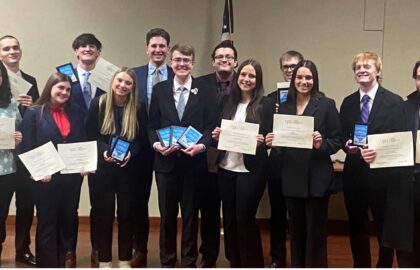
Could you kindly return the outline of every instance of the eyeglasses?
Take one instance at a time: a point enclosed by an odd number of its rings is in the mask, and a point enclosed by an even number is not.
[[[214,57],[216,61],[217,60],[225,60],[223,59],[229,60],[227,61],[234,60],[235,58],[235,57],[231,55],[218,55]]]
[[[289,65],[283,65],[282,68],[284,70],[288,70],[289,69],[294,70],[295,69],[297,65],[296,64],[293,64]]]
[[[193,62],[192,59],[188,58],[173,58],[172,60],[174,63],[179,64],[183,62],[185,64],[191,64]]]

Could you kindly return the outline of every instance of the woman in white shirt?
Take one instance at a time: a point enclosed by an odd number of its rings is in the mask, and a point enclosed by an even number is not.
[[[219,168],[218,177],[219,191],[222,203],[226,253],[232,267],[245,267],[249,268],[264,267],[262,246],[259,229],[255,218],[258,206],[266,185],[264,174],[267,157],[266,147],[264,143],[264,136],[271,131],[275,105],[271,99],[264,97],[264,91],[261,65],[255,60],[250,59],[245,61],[240,65],[233,85],[231,94],[222,100],[219,120],[226,119],[242,122],[247,122],[259,124],[259,133],[255,139],[257,143],[256,155],[251,155],[221,150],[218,161]],[[216,127],[212,133],[212,137],[217,141],[222,131],[220,127]]]

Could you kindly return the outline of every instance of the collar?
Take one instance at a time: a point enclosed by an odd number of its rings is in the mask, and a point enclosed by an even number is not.
[[[77,68],[77,72],[79,76],[80,78],[80,76],[84,76],[84,74],[88,72],[91,73],[91,71],[87,71],[83,69],[78,65]]]
[[[167,65],[164,63],[159,67],[157,67],[150,61],[149,60],[148,67],[148,75],[152,75],[155,71],[158,68],[160,73],[161,74],[162,74],[167,71]]]
[[[191,90],[192,82],[192,78],[190,75],[189,78],[185,83],[185,84],[182,85],[177,82],[175,78],[173,79],[174,91],[178,90],[181,86],[185,88],[189,91]]]
[[[369,99],[373,101],[377,92],[378,88],[379,88],[379,84],[376,84],[374,87],[369,90],[370,91],[365,92],[359,89],[360,99],[361,102],[363,96],[367,94],[367,95],[371,98]]]
[[[228,78],[227,80],[222,80],[217,72],[215,72],[216,78],[216,82],[220,83],[222,82],[226,82],[229,84],[227,85],[232,85],[232,84],[234,77],[235,73],[233,70],[232,72]]]

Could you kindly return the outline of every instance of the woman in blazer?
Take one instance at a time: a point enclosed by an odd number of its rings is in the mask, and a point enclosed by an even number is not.
[[[13,195],[16,173],[16,160],[15,151],[12,149],[0,150],[0,215],[0,258],[1,260],[2,245],[6,237],[6,230],[5,223],[8,215],[10,203]],[[7,71],[3,63],[0,61],[0,118],[11,118],[15,119],[15,127],[17,127],[22,120],[18,109],[17,102],[12,97]],[[22,139],[22,135],[18,130],[14,134],[15,146],[19,145]]]
[[[309,60],[304,60],[299,63],[294,70],[286,103],[278,109],[280,114],[310,116],[314,117],[313,149],[304,149],[284,147],[280,149],[283,160],[282,172],[283,188],[289,215],[291,239],[291,249],[292,267],[327,267],[327,237],[328,203],[331,191],[334,186],[334,175],[332,163],[330,156],[338,151],[342,145],[342,140],[339,116],[333,100],[325,97],[319,90],[318,75],[315,64]],[[274,135],[271,133],[267,135],[266,142],[268,146],[272,145]]]
[[[64,267],[66,253],[72,250],[71,239],[75,238],[75,228],[77,221],[77,212],[80,194],[80,187],[83,177],[88,172],[82,171],[77,174],[63,174],[45,175],[41,181],[34,181],[32,187],[37,213],[36,252],[38,267]],[[26,110],[20,129],[23,135],[20,151],[25,152],[31,150],[51,141],[56,148],[58,144],[80,142],[86,139],[83,122],[83,116],[77,106],[70,104],[71,88],[71,80],[67,75],[56,73],[49,77],[41,96],[34,106]]]
[[[219,192],[223,203],[222,205],[226,252],[232,267],[264,267],[262,247],[259,229],[256,223],[255,215],[266,185],[264,174],[264,170],[267,158],[267,151],[264,141],[264,137],[272,128],[272,120],[275,106],[272,100],[263,96],[264,92],[261,64],[251,59],[243,62],[239,68],[234,83],[231,94],[225,97],[221,106],[220,118],[243,122],[247,122],[259,124],[259,133],[255,139],[257,143],[256,155],[250,155],[227,151],[221,151],[218,161],[219,170],[218,175]],[[212,137],[217,141],[222,131],[220,127],[216,127],[212,133]]]
[[[135,177],[142,176],[140,158],[144,148],[147,144],[147,114],[144,105],[137,102],[136,80],[135,73],[130,69],[123,67],[113,75],[110,92],[92,100],[86,122],[87,133],[89,140],[97,140],[98,146],[98,167],[96,173],[89,176],[91,181],[91,194],[92,212],[95,219],[93,230],[96,230],[99,261],[99,267],[112,267],[112,235],[115,210],[115,200],[117,203],[118,233],[118,247],[119,267],[125,268],[130,267],[130,261],[132,257],[132,217],[133,213],[131,208],[132,200],[132,188]],[[118,137],[130,142],[129,152],[122,162],[109,156],[111,136]]]

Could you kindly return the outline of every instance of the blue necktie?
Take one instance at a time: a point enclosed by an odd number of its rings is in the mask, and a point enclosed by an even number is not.
[[[92,96],[91,85],[88,80],[91,74],[89,73],[91,72],[85,72],[83,75],[85,79],[83,86],[82,85],[83,89],[82,90],[85,102],[88,108],[90,107],[90,103],[92,99]]]
[[[369,102],[370,98],[367,94],[362,97],[362,103],[361,116],[361,120],[365,123],[369,122],[368,121],[370,111],[369,110]]]
[[[179,120],[181,121],[182,119],[186,104],[185,98],[183,92],[187,90],[186,88],[182,87],[181,87],[177,90],[180,91],[180,94],[177,107],[178,117],[179,115]]]

